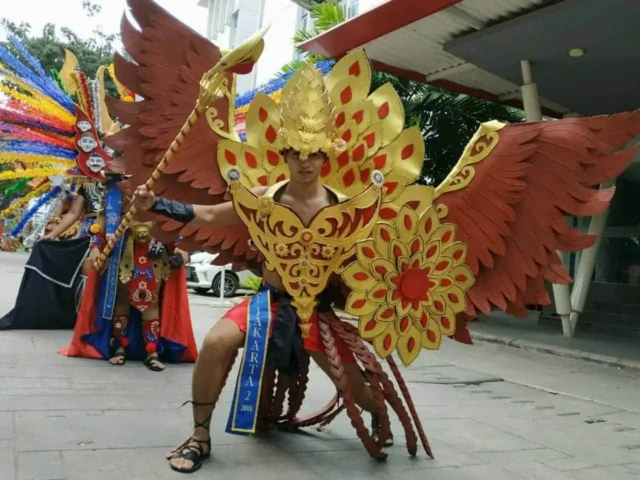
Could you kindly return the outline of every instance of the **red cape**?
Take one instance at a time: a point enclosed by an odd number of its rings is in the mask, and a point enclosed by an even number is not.
[[[186,347],[180,358],[180,362],[194,362],[197,357],[197,349],[192,327],[187,291],[185,271],[184,266],[172,272],[169,279],[164,286],[161,302],[161,336]],[[60,355],[98,359],[104,359],[99,350],[81,340],[83,336],[96,331],[95,322],[97,315],[98,300],[100,283],[100,273],[93,268],[88,276],[70,346],[59,350]]]

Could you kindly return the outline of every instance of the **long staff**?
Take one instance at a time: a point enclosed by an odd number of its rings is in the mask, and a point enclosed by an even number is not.
[[[259,31],[243,42],[239,46],[225,54],[217,64],[205,74],[200,82],[200,91],[196,105],[191,113],[150,177],[144,184],[151,191],[154,185],[184,143],[186,137],[204,112],[226,94],[226,88],[223,84],[226,72],[241,73],[248,73],[260,56],[264,48],[264,42],[263,38],[269,27]],[[137,211],[136,207],[132,206],[122,219],[114,234],[110,239],[98,258],[95,266],[99,270],[113,250],[117,242],[132,220]]]

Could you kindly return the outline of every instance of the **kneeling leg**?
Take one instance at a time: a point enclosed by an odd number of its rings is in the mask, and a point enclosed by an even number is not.
[[[367,383],[361,370],[357,364],[353,363],[343,363],[343,369],[351,390],[355,403],[363,409],[371,414],[371,424],[372,436],[377,443],[380,436],[382,429],[380,418],[377,411],[373,394],[371,388]],[[325,353],[309,351],[310,355],[316,363],[333,382],[338,386],[335,378],[331,371],[330,361]],[[393,445],[394,441],[392,432],[390,433],[383,446],[388,447]]]

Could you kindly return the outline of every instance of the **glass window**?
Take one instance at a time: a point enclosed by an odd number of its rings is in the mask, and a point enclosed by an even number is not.
[[[359,12],[359,0],[349,0],[348,4],[347,13],[347,17],[349,18],[357,16]]]
[[[615,194],[610,205],[606,226],[598,254],[594,275],[594,280],[598,282],[632,284],[636,285],[640,284],[640,211],[637,207],[640,197],[638,166],[632,165],[627,172],[617,179]]]
[[[299,11],[298,26],[297,30],[307,30],[311,28],[309,12],[306,8],[300,7]],[[304,61],[305,57],[305,54],[294,47],[294,59],[298,61]]]
[[[239,11],[235,10],[237,11],[231,16],[230,29],[229,40],[230,48],[234,48],[236,46],[237,42],[237,35],[238,17]]]
[[[299,29],[302,30],[307,30],[309,27],[309,11],[303,8],[301,8],[301,12],[299,25]]]
[[[359,0],[341,0],[340,3],[344,6],[347,18],[351,18],[358,15],[359,11]]]

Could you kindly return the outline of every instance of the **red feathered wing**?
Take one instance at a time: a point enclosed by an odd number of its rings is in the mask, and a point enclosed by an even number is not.
[[[121,24],[121,33],[123,44],[132,62],[117,54],[114,60],[116,77],[123,85],[144,99],[134,102],[106,99],[110,114],[127,127],[104,140],[110,148],[123,153],[114,160],[113,170],[132,176],[122,184],[123,189],[130,192],[148,179],[196,105],[202,76],[221,59],[219,48],[172,16],[151,0],[127,0],[131,15],[140,27],[139,31],[124,15]],[[159,195],[189,203],[211,205],[224,202],[227,185],[221,174],[216,160],[217,146],[222,137],[210,128],[204,114],[195,125],[163,174],[154,185],[154,191]],[[185,227],[174,221],[152,215],[157,224],[155,235],[161,241],[172,242],[180,235],[184,238],[180,246],[187,250],[203,249],[220,254],[215,263],[225,264],[230,262],[248,264],[257,259],[257,253],[248,247],[249,234],[244,226],[223,229],[195,227]],[[214,104],[221,131],[230,132],[234,127],[231,113],[234,106],[226,96]],[[233,76],[230,72],[226,78],[230,89],[233,82]]]
[[[570,283],[571,279],[556,251],[575,252],[593,245],[596,239],[569,226],[564,216],[589,216],[603,212],[609,205],[615,189],[598,189],[602,182],[616,177],[630,164],[639,147],[620,149],[640,132],[640,111],[618,115],[509,125],[497,131],[498,139],[483,127],[477,134],[453,172],[436,191],[435,205],[443,205],[448,212],[444,221],[457,224],[456,238],[468,244],[467,263],[476,276],[476,284],[469,290],[466,315],[473,317],[499,309],[514,314],[526,314],[525,304],[550,304],[544,281],[563,284]],[[474,165],[470,158],[486,155],[489,150],[489,155]],[[470,176],[472,180],[467,184],[465,178]]]

